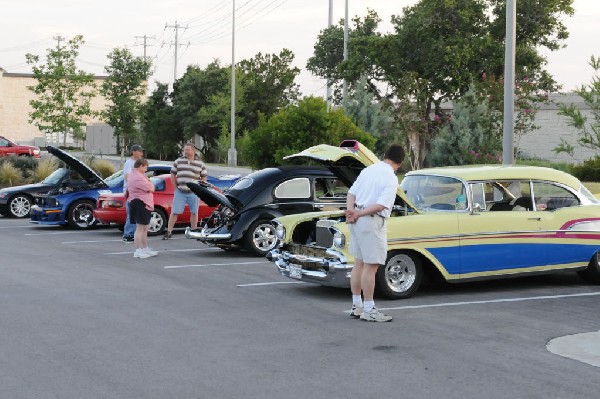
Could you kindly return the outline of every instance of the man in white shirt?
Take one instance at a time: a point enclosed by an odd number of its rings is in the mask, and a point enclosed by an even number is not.
[[[350,251],[355,260],[351,276],[351,287],[353,302],[351,310],[351,316],[365,321],[382,322],[392,321],[391,317],[380,312],[375,306],[373,297],[375,284],[375,278],[378,267],[385,263],[387,254],[387,239],[386,220],[390,217],[398,189],[398,180],[395,172],[401,165],[404,159],[404,151],[400,145],[392,144],[385,154],[383,160],[364,169],[360,174],[348,192],[347,199],[346,221],[350,231]],[[361,291],[364,298],[364,303],[361,297]]]
[[[124,179],[123,192],[126,193],[127,189],[127,179],[129,175],[132,171],[136,160],[140,159],[143,155],[143,149],[141,145],[133,144],[130,149],[131,156],[127,160],[124,165],[123,170]],[[130,211],[129,202],[130,201],[126,200],[126,221],[123,232],[123,242],[130,243],[134,241],[134,235],[136,228],[136,224],[130,222]]]

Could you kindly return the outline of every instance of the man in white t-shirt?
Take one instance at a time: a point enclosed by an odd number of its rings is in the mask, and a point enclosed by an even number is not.
[[[396,198],[398,187],[398,179],[395,173],[404,160],[404,151],[400,145],[392,144],[385,154],[383,160],[364,169],[360,174],[348,192],[347,199],[346,221],[349,227],[350,235],[350,251],[355,260],[351,276],[351,287],[353,302],[351,310],[351,316],[365,321],[382,322],[392,321],[391,317],[380,312],[375,306],[373,297],[375,284],[375,278],[378,267],[385,263],[387,254],[387,237],[386,222],[389,217]]]
[[[140,159],[143,155],[143,149],[141,145],[133,144],[130,149],[131,156],[127,160],[124,165],[123,169],[124,181],[123,192],[126,193],[127,189],[127,179],[129,175],[132,171],[136,160]],[[129,201],[127,198],[126,203],[126,222],[124,227],[123,236],[123,242],[130,243],[134,241],[134,235],[136,228],[136,224],[130,222],[130,212]]]

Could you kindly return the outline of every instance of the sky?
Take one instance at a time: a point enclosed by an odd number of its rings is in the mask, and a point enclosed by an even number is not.
[[[25,60],[25,53],[38,54],[43,60],[47,49],[57,45],[56,37],[70,38],[76,35],[83,35],[86,42],[79,51],[78,66],[88,72],[103,76],[108,54],[116,47],[127,47],[136,55],[146,55],[152,58],[154,66],[151,87],[154,81],[172,83],[174,76],[181,77],[187,65],[196,64],[203,68],[215,59],[219,59],[224,66],[232,62],[232,22],[233,0],[118,0],[89,1],[85,0],[38,0],[28,1],[0,0],[2,20],[0,27],[0,67],[9,72],[32,72]],[[297,80],[303,95],[325,96],[325,82],[309,73],[305,68],[319,33],[328,24],[329,0],[235,0],[235,61],[251,58],[258,53],[278,53],[284,48],[290,49],[295,55],[294,65],[302,70]],[[594,72],[588,64],[591,55],[600,56],[600,47],[595,40],[599,35],[600,0],[574,0],[575,16],[563,18],[570,33],[566,48],[553,53],[544,52],[548,59],[548,70],[563,87],[564,92],[590,82]],[[401,15],[403,7],[416,4],[418,0],[349,0],[349,17],[364,16],[369,8],[375,10],[381,18],[380,31],[386,33],[392,30],[391,15]],[[345,0],[333,0],[333,23],[338,23],[344,16]],[[177,31],[177,68],[175,71],[174,52]],[[144,49],[144,35],[147,45]]]

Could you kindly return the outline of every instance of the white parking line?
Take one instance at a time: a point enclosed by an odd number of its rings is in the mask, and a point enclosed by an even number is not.
[[[113,242],[122,242],[122,239],[112,239],[110,240],[99,240],[71,241],[61,242],[61,244],[70,244],[89,243],[94,243]]]
[[[271,282],[261,283],[245,284],[241,284],[235,285],[238,287],[242,287],[261,286],[275,285],[284,284],[307,284],[306,282],[298,281],[285,281],[281,282]]]
[[[176,266],[166,266],[163,268],[168,269],[186,268],[191,267],[198,267],[219,266],[227,266],[238,265],[259,264],[266,264],[271,262],[265,261],[258,261],[256,262],[247,262],[229,263],[207,264],[182,265]]]
[[[222,251],[218,248],[200,248],[198,249],[178,249],[166,250],[156,251],[160,253],[167,252],[188,252],[209,251]],[[132,246],[130,251],[105,253],[104,255],[115,255],[132,254],[135,250]]]
[[[26,236],[31,236],[50,235],[69,234],[80,234],[83,232],[79,231],[63,231],[59,232],[55,232],[37,233],[29,233],[23,234]]]
[[[600,292],[594,292],[590,293],[568,294],[563,295],[543,296],[532,297],[510,298],[492,300],[476,301],[455,302],[423,305],[414,305],[397,307],[377,308],[381,310],[396,310],[415,309],[439,307],[460,306],[478,304],[503,303],[504,302],[515,302],[535,300],[542,300],[566,298],[589,296],[600,296]]]

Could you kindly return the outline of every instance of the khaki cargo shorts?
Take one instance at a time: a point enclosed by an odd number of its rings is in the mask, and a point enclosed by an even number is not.
[[[349,249],[351,254],[357,259],[362,259],[364,263],[385,265],[387,254],[387,237],[386,220],[380,216],[376,215],[372,216],[363,216],[359,218],[355,224],[349,224],[350,236]]]

